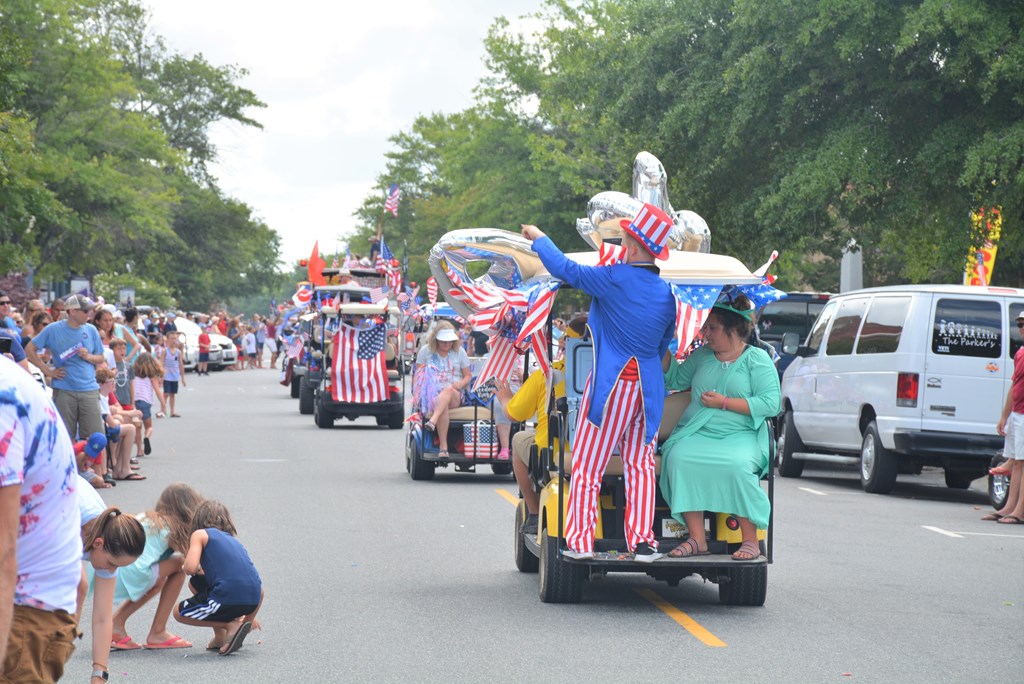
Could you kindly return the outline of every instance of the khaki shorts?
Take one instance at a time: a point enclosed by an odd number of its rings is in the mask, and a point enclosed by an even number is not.
[[[73,442],[77,439],[87,439],[92,433],[104,431],[99,402],[99,389],[85,392],[75,392],[59,389],[53,389],[53,401],[64,423]]]
[[[526,465],[529,466],[530,451],[535,439],[535,431],[531,429],[524,429],[513,435],[511,442],[511,447],[513,455]]]
[[[65,611],[50,612],[15,604],[8,644],[0,682],[24,683],[29,682],[55,682],[61,678],[66,663],[74,652],[77,627],[74,617]]]

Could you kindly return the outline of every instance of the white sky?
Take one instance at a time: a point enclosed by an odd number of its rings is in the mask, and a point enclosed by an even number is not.
[[[262,131],[235,124],[214,126],[210,135],[221,157],[212,170],[224,192],[246,203],[282,237],[282,260],[287,264],[308,256],[316,239],[322,252],[331,254],[356,225],[353,215],[384,169],[389,136],[409,129],[417,115],[435,112],[454,113],[472,105],[472,89],[485,74],[483,40],[494,18],[503,15],[512,22],[511,30],[531,33],[538,23],[518,19],[541,8],[543,0],[390,0],[381,3],[314,0],[270,3],[265,0],[147,0],[152,10],[151,31],[164,37],[169,50],[189,55],[200,53],[214,66],[233,64],[251,72],[240,84],[252,90],[269,107],[248,112],[265,127]]]

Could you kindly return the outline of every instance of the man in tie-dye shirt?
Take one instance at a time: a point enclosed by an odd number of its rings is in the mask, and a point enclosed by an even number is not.
[[[57,681],[74,649],[76,592],[81,572],[80,520],[73,445],[55,407],[32,377],[11,360],[0,355],[0,654],[3,660],[2,681]]]

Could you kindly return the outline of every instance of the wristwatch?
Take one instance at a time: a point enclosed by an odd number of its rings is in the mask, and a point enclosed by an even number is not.
[[[91,677],[95,678],[97,677],[101,678],[105,681],[108,681],[109,677],[108,671],[104,670],[93,670]]]

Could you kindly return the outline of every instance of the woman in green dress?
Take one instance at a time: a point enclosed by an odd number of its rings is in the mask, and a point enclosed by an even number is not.
[[[672,363],[670,355],[665,358],[666,390],[692,390],[692,400],[670,437],[662,447],[664,458],[660,487],[674,517],[687,525],[690,537],[670,553],[669,557],[682,557],[708,554],[703,511],[729,513],[738,517],[743,544],[731,557],[741,561],[756,560],[760,555],[756,530],[767,528],[771,504],[759,481],[769,468],[767,419],[780,411],[780,387],[777,370],[765,350],[746,344],[752,325],[753,306],[745,296],[739,295],[728,302],[715,304],[702,330],[706,343],[681,364]]]

